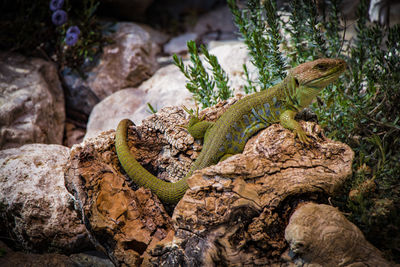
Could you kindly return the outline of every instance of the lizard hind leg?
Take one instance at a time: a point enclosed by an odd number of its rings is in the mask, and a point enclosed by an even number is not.
[[[219,160],[219,162],[221,162],[234,155],[234,154],[227,153],[223,155]]]

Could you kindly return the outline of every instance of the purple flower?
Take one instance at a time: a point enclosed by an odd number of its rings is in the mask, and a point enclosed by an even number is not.
[[[68,35],[72,34],[76,34],[79,35],[80,33],[80,31],[78,27],[76,26],[72,26],[68,28],[66,34]]]
[[[56,10],[52,15],[52,21],[56,26],[60,26],[67,22],[67,14],[64,10],[58,9],[60,10]]]
[[[68,46],[71,46],[75,44],[78,40],[78,39],[80,32],[79,28],[76,26],[72,26],[67,29],[65,41]]]
[[[50,3],[50,10],[55,11],[61,9],[64,3],[64,0],[51,0]]]
[[[78,40],[78,34],[75,33],[71,33],[66,35],[65,41],[68,46],[72,46],[76,44]]]

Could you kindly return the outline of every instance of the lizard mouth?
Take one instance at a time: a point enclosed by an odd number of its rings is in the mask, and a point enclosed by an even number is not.
[[[304,84],[308,87],[323,88],[334,81],[346,70],[347,66],[347,64],[343,61],[339,64],[328,73],[327,73],[323,76],[316,79],[311,80]]]

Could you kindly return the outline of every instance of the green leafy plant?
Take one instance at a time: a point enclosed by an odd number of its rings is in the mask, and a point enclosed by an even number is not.
[[[203,108],[205,108],[214,105],[221,100],[225,100],[232,96],[232,93],[227,86],[228,78],[218,62],[215,56],[209,54],[205,46],[201,45],[200,50],[203,52],[207,62],[211,65],[212,77],[209,75],[200,58],[199,52],[194,41],[189,41],[187,44],[190,55],[191,66],[186,67],[183,62],[182,58],[180,58],[175,54],[173,58],[175,64],[181,71],[189,81],[186,85],[186,88],[193,94],[196,101],[201,103]],[[216,85],[217,91],[215,88]]]
[[[155,108],[148,102],[147,104],[148,108],[147,112],[151,114],[153,114],[157,113],[157,109]]]
[[[276,10],[275,1],[266,0],[261,2],[257,0],[252,0],[248,1],[248,8],[243,10],[239,9],[235,0],[228,0],[229,7],[234,17],[235,22],[249,50],[249,53],[252,59],[252,63],[257,67],[259,75],[258,81],[250,83],[245,87],[246,92],[256,92],[258,86],[262,91],[279,82],[284,78],[286,65],[283,54],[280,51],[279,46],[283,40],[282,36],[279,34],[281,26],[279,17]],[[247,73],[246,66],[244,71]]]
[[[400,127],[399,123],[400,79],[400,29],[399,25],[389,29],[367,22],[368,6],[367,1],[360,1],[356,26],[357,35],[346,44],[338,33],[343,27],[340,21],[339,1],[330,1],[326,7],[330,16],[313,16],[316,21],[309,21],[301,9],[292,10],[289,29],[296,29],[296,25],[304,25],[312,31],[294,32],[297,44],[293,44],[294,50],[292,60],[300,63],[319,56],[336,57],[344,57],[348,64],[348,71],[336,84],[321,92],[321,103],[314,103],[313,108],[328,136],[349,144],[356,154],[353,166],[354,174],[346,189],[349,194],[336,199],[338,206],[349,215],[349,218],[359,226],[369,240],[385,252],[388,258],[399,261],[400,237],[400,220],[398,216],[400,209]],[[309,1],[292,1],[301,4],[309,5]]]
[[[5,249],[1,248],[0,249],[0,257],[4,257],[7,253],[7,251]]]
[[[103,34],[105,30],[104,26],[99,23],[96,18],[95,13],[100,3],[95,0],[84,0],[79,2],[75,2],[72,4],[67,2],[66,10],[71,18],[66,24],[61,27],[58,27],[58,37],[56,45],[56,51],[58,62],[62,68],[65,66],[76,69],[80,72],[81,68],[85,63],[92,62],[95,58],[102,51],[102,47],[107,44],[112,42],[110,38],[105,37]],[[80,36],[72,43],[68,43],[68,33],[70,30],[72,25],[80,29]]]

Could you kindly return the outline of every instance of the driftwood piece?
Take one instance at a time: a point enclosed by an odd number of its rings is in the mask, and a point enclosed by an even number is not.
[[[135,187],[125,175],[119,164],[115,152],[113,131],[105,133],[78,146],[72,147],[66,180],[70,192],[74,193],[87,227],[97,245],[109,254],[115,264],[122,266],[132,264],[164,266],[271,265],[288,266],[294,262],[282,256],[288,247],[284,237],[284,232],[292,211],[299,202],[306,201],[326,202],[329,197],[339,193],[339,189],[350,175],[354,153],[347,145],[327,139],[318,125],[311,122],[301,122],[302,126],[312,136],[313,142],[310,146],[304,146],[295,138],[292,132],[276,124],[269,127],[250,139],[243,152],[215,165],[195,172],[188,181],[190,188],[175,208],[171,220],[162,205],[150,191],[142,189],[134,191]],[[187,123],[187,116],[180,107],[165,108],[144,120],[141,126],[130,128],[128,132],[128,142],[136,159],[152,173],[160,178],[174,182],[184,176],[201,149],[201,144],[190,136],[184,128],[177,126]],[[240,96],[200,112],[208,120],[216,120],[227,108],[238,100]]]
[[[347,145],[325,138],[320,127],[314,123],[302,122],[302,126],[311,134],[314,141],[311,146],[305,147],[295,139],[293,133],[276,124],[262,131],[248,142],[243,153],[234,156],[216,165],[195,172],[188,181],[190,188],[174,210],[173,220],[176,233],[172,247],[160,248],[153,253],[157,256],[155,263],[168,265],[173,264],[208,266],[223,264],[229,265],[266,265],[281,264],[283,259],[279,258],[288,247],[284,239],[284,229],[287,224],[292,207],[301,201],[310,200],[326,203],[328,197],[335,195],[351,173],[351,169],[354,153]]]
[[[114,134],[110,132],[81,145],[75,145],[71,151],[70,161],[67,167],[65,179],[67,188],[75,197],[77,209],[81,212],[83,221],[96,248],[107,254],[116,266],[136,266],[140,265],[149,246],[165,238],[172,229],[171,221],[162,204],[149,190],[142,188],[134,191],[130,182],[126,180],[119,167],[114,147]]]

